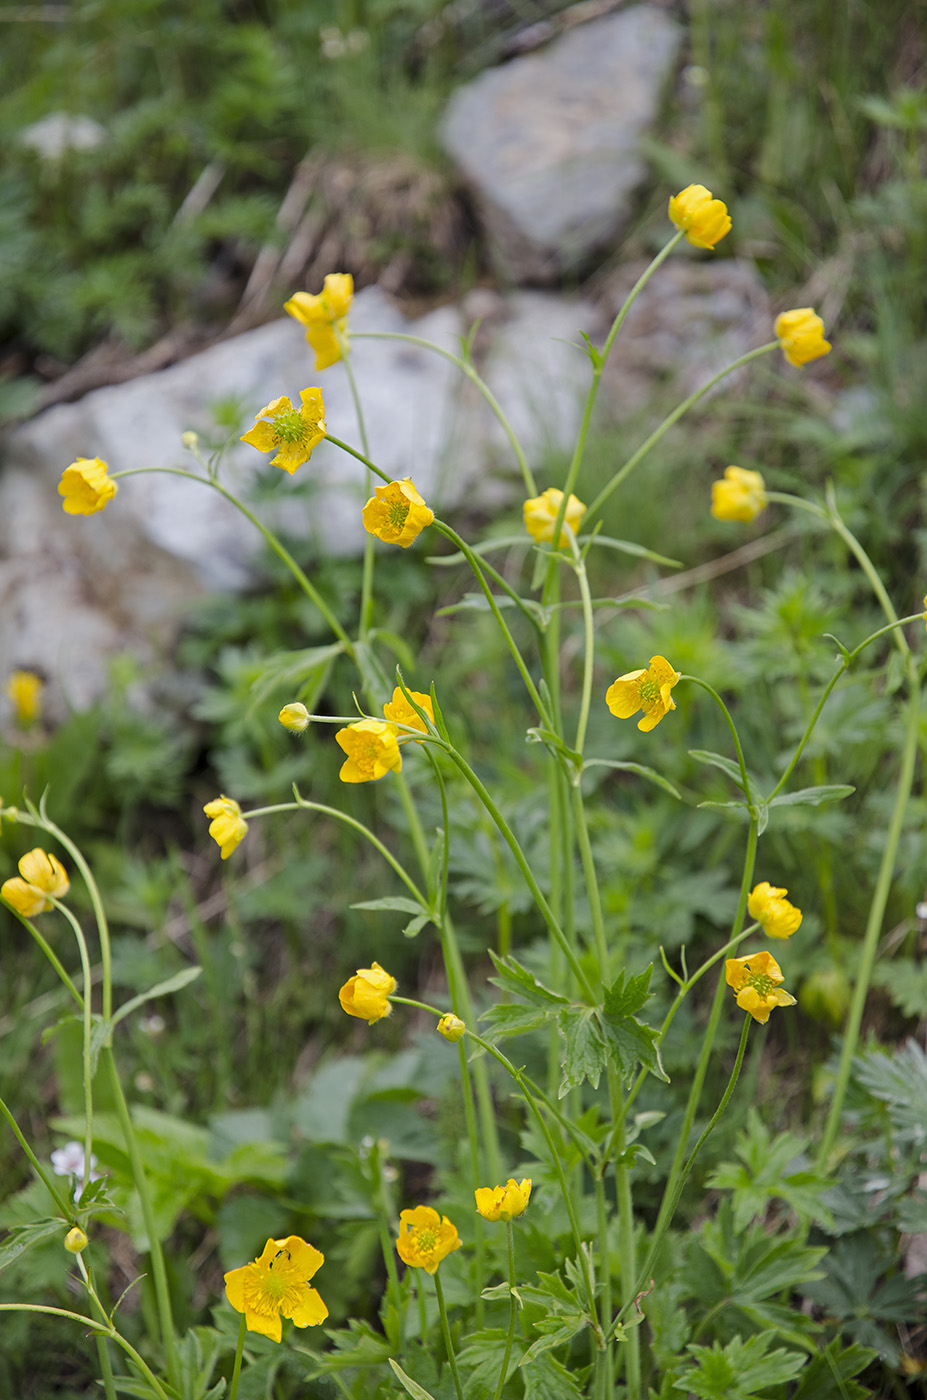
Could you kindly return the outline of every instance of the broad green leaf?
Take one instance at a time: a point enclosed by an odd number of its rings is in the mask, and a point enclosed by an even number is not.
[[[393,1358],[389,1358],[389,1364],[400,1383],[413,1400],[435,1400],[432,1395],[410,1377],[406,1373]]]
[[[582,1394],[579,1381],[576,1377],[550,1355],[546,1355],[530,1362],[523,1369],[525,1392],[525,1400],[579,1400]]]
[[[807,1358],[804,1354],[780,1348],[768,1350],[770,1343],[776,1338],[772,1330],[748,1338],[745,1342],[737,1335],[724,1347],[717,1342],[710,1348],[693,1344],[686,1347],[696,1364],[674,1382],[674,1388],[691,1392],[702,1400],[747,1400],[791,1379],[805,1366]]]
[[[813,786],[787,793],[780,794],[770,799],[768,805],[772,807],[807,805],[817,806],[827,802],[840,801],[855,792],[855,787],[850,785],[822,785]]]
[[[853,1382],[851,1378],[867,1367],[877,1356],[877,1351],[857,1345],[852,1345],[842,1350],[840,1339],[835,1337],[817,1356],[813,1357],[800,1376],[798,1386],[791,1400],[864,1400],[873,1393],[867,1388]]]
[[[459,1365],[468,1373],[464,1390],[465,1396],[494,1396],[506,1350],[507,1335],[504,1329],[487,1328],[468,1334],[466,1345],[458,1353]],[[520,1358],[520,1351],[517,1345],[513,1349],[506,1370],[507,1379],[514,1373]]]
[[[706,1183],[711,1188],[732,1190],[734,1229],[741,1233],[755,1217],[763,1217],[771,1199],[783,1199],[803,1220],[820,1222],[827,1226],[832,1224],[831,1212],[821,1203],[821,1195],[833,1183],[808,1169],[803,1157],[809,1139],[786,1132],[774,1136],[769,1133],[756,1109],[750,1108],[746,1130],[738,1134],[736,1151],[741,1163],[723,1163]]]
[[[498,975],[489,979],[494,985],[505,991],[519,995],[533,1004],[547,1006],[568,1004],[568,999],[552,992],[537,980],[532,973],[523,967],[512,957],[501,958],[490,949],[490,955]]]
[[[581,1085],[587,1078],[596,1089],[601,1075],[607,1064],[608,1052],[594,1008],[576,1005],[563,1008],[558,1015],[558,1028],[563,1042],[561,1060],[562,1077],[557,1097],[561,1099],[572,1089]]]
[[[149,990],[132,998],[115,1012],[112,1022],[114,1026],[142,1005],[151,1000],[171,994],[182,989],[198,978],[202,972],[202,968],[198,966],[191,966],[157,984]]]
[[[559,1274],[539,1272],[537,1285],[526,1285],[518,1290],[524,1304],[543,1309],[541,1317],[531,1317],[532,1327],[542,1335],[531,1344],[520,1364],[525,1369],[539,1357],[555,1348],[568,1343],[589,1324],[589,1317],[577,1292],[566,1284]]]
[[[682,797],[677,788],[657,771],[645,765],[633,762],[599,759],[592,759],[584,762],[583,767],[583,773],[594,767],[603,767],[620,771],[628,771],[646,779],[660,787],[676,799],[681,801]]]
[[[627,976],[623,971],[610,988],[605,990],[604,1009],[607,1016],[631,1016],[641,1009],[652,994],[649,989],[653,968],[652,962],[644,972],[635,976]]]
[[[602,1019],[602,1023],[607,1043],[622,1078],[628,1083],[638,1062],[658,1079],[668,1082],[660,1057],[658,1045],[659,1032],[639,1021],[633,1013],[641,1008],[651,994],[648,989],[654,964],[650,964],[645,972],[634,977],[627,977],[622,973],[611,988],[606,989]]]
[[[62,1248],[68,1226],[61,1219],[48,1219],[19,1227],[11,1231],[0,1244],[0,1270],[9,1266],[33,1245],[38,1243],[55,1235],[60,1235]]]

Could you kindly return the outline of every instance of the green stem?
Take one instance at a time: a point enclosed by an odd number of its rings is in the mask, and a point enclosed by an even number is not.
[[[79,848],[64,831],[46,817],[44,796],[40,805],[41,822],[45,830],[54,837],[69,853],[80,871],[91,901],[100,943],[102,995],[102,1013],[105,1021],[109,1021],[112,1016],[112,991],[111,950],[107,918],[100,892],[90,867]],[[85,985],[85,996],[89,997],[89,981]]]
[[[581,597],[584,623],[584,651],[583,678],[580,711],[573,748],[582,756],[591,703],[594,665],[594,619],[591,594],[583,557],[578,547],[575,536],[567,525],[568,536]]]
[[[83,975],[84,996],[83,1001],[83,1035],[82,1039],[83,1077],[85,1120],[84,1179],[81,1183],[81,1196],[90,1179],[93,1131],[93,1105],[92,1084],[93,1076],[92,1053],[92,1036],[93,1026],[91,996],[92,990],[89,954],[83,932],[77,919],[67,906],[53,899],[54,906],[64,915],[71,926],[78,944]]]
[[[818,1165],[824,1167],[834,1145],[851,1072],[852,1060],[857,1048],[864,1007],[871,979],[886,906],[890,890],[905,814],[910,795],[918,747],[920,714],[919,689],[916,678],[910,677],[908,719],[894,806],[867,921],[856,981],[844,1036],[837,1078],[827,1120],[818,1153]]]
[[[601,1286],[599,1309],[600,1325],[604,1336],[611,1325],[613,1308],[611,1266],[609,1247],[607,1206],[604,1180],[601,1169],[594,1172],[593,1176],[599,1246]],[[595,1357],[596,1366],[594,1384],[595,1400],[606,1400],[614,1394],[612,1357],[611,1346],[602,1351],[597,1351]]]
[[[169,1382],[179,1390],[181,1372],[174,1331],[172,1311],[165,1264],[143,1162],[111,1045],[106,1045],[100,1053],[106,1065],[130,1162],[134,1184],[139,1197],[148,1242],[154,1286]]]
[[[398,333],[382,332],[353,333],[352,339],[387,339],[410,343],[429,350],[454,363],[474,384],[487,402],[503,428],[517,460],[528,496],[537,495],[537,486],[517,437],[497,399],[469,360],[456,356],[442,347],[419,337]]]
[[[596,952],[599,965],[599,979],[605,985],[609,975],[609,955],[600,894],[581,789],[579,785],[573,785],[571,791],[575,828],[586,884],[595,941]]]
[[[242,814],[248,820],[273,813],[298,810],[314,811],[340,821],[363,836],[383,857],[402,881],[421,907],[423,912],[431,912],[429,900],[402,865],[372,831],[356,819],[337,809],[305,799],[300,795],[294,786],[294,803],[274,804]]]
[[[365,538],[362,571],[361,599],[359,614],[358,639],[362,642],[366,639],[371,623],[373,599],[373,583],[375,555],[373,537],[368,533]],[[342,356],[354,405],[363,453],[369,459],[370,453],[362,405],[354,373],[351,354],[340,331],[334,326],[334,332],[342,351]],[[371,473],[368,467],[365,484],[366,495],[370,496],[372,488]]]
[[[455,1354],[451,1338],[442,1286],[437,1271],[433,1275],[444,1342],[458,1400],[464,1400],[463,1391]]]
[[[47,1305],[15,1303],[0,1303],[0,1312],[29,1312],[62,1317],[88,1327],[97,1333],[109,1337],[126,1352],[146,1378],[160,1400],[172,1400],[139,1352],[110,1324],[99,1322],[87,1316],[69,1310]]]
[[[54,952],[42,934],[36,929],[31,921],[22,915],[10,905],[6,905],[19,920],[29,932],[69,993],[81,1010],[83,1010],[83,998],[76,988],[73,982]]]
[[[246,1316],[242,1313],[240,1319],[233,1370],[228,1395],[228,1400],[237,1400],[238,1390],[241,1371],[246,1330]]]
[[[638,1291],[635,1230],[629,1166],[617,1160],[615,1165],[616,1179],[616,1193],[619,1216],[619,1255],[621,1275],[623,1307],[629,1307]],[[641,1370],[639,1329],[635,1327],[628,1331],[624,1348],[626,1390],[627,1400],[641,1400]],[[609,1086],[615,1137],[616,1156],[619,1160],[625,1149],[626,1108],[622,1100],[621,1086],[613,1063],[610,1059],[608,1068]]]
[[[347,633],[330,608],[293,557],[276,537],[247,506],[225,488],[214,478],[201,476],[175,468],[154,467],[128,469],[112,474],[113,478],[146,473],[172,474],[208,486],[215,490],[244,515],[256,528],[273,551],[289,570],[296,582],[322,615],[335,635],[343,645],[347,654],[353,658],[354,647]]]
[[[517,1316],[515,1251],[513,1222],[509,1219],[506,1223],[508,1254],[508,1267],[510,1290],[510,1316],[505,1350],[495,1394],[493,1400],[501,1400],[502,1391],[506,1380],[509,1362],[511,1355]]]
[[[35,1171],[42,1181],[56,1205],[65,1223],[73,1218],[71,1207],[59,1193],[50,1176],[33,1151],[4,1100],[0,1097],[0,1113],[6,1120],[24,1153]]]
[[[97,1333],[96,1342],[106,1400],[116,1400],[116,1393],[114,1379],[107,1338]],[[90,1272],[82,1253],[76,1256],[79,1270],[82,1276],[89,1296],[100,1318],[104,1323],[109,1324],[109,1317],[95,1289]]]
[[[748,801],[752,803],[750,784],[741,743],[733,720],[727,707],[717,692],[707,683],[699,678],[685,674],[680,674],[680,681],[687,680],[699,686],[711,696],[722,711],[731,735],[741,773],[741,784]]]
[[[753,360],[778,348],[780,343],[776,340],[748,352],[717,373],[699,389],[690,395],[665,418],[637,450],[602,489],[589,507],[584,519],[584,527],[588,525],[614,491],[673,425],[723,378]]]
[[[852,532],[846,526],[838,512],[832,484],[828,481],[825,491],[827,505],[828,519],[835,530],[848,547],[861,566],[889,623],[895,625],[898,621],[897,614],[877,570],[865,550]],[[893,632],[893,639],[903,658],[907,660],[911,653],[906,639],[900,630]]]

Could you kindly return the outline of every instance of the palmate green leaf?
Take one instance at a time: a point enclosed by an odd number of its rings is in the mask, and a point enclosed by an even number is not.
[[[659,1079],[668,1082],[668,1077],[663,1068],[658,1048],[659,1032],[637,1019],[634,1013],[641,1008],[651,994],[648,989],[653,967],[651,963],[644,972],[635,977],[626,977],[623,972],[611,987],[606,990],[602,1015],[602,1024],[608,1048],[623,1079],[629,1082],[638,1063]]]
[[[801,1289],[806,1283],[824,1277],[820,1265],[827,1249],[806,1246],[794,1238],[768,1235],[763,1225],[751,1225],[744,1233],[734,1230],[731,1202],[724,1199],[715,1219],[704,1224],[688,1259],[686,1276],[692,1295],[698,1298],[700,1305],[718,1315],[725,1324],[720,1330],[729,1336],[742,1324],[738,1312],[756,1328],[783,1327],[794,1333],[810,1330],[814,1325],[805,1316],[782,1304],[780,1297],[784,1290]]]
[[[608,1051],[594,1008],[576,1005],[562,1008],[558,1017],[558,1028],[562,1041],[561,1069],[562,1076],[557,1098],[562,1099],[572,1089],[578,1086],[588,1079],[596,1089],[602,1073],[608,1063]]]
[[[886,1104],[893,1127],[911,1141],[920,1144],[927,1142],[927,1056],[916,1041],[912,1039],[892,1056],[876,1050],[859,1056],[854,1060],[854,1073],[856,1078],[873,1096]]]
[[[491,1396],[495,1393],[506,1349],[507,1334],[504,1329],[487,1328],[469,1334],[467,1343],[458,1353],[459,1366],[468,1373],[464,1389],[467,1397]],[[515,1346],[509,1359],[506,1374],[506,1380],[514,1373],[520,1358],[519,1348]]]
[[[520,996],[535,1005],[548,1006],[560,1006],[568,1004],[568,999],[551,991],[538,981],[527,969],[523,967],[512,957],[501,958],[490,949],[490,955],[497,972],[497,976],[489,978],[490,982],[503,990]]]
[[[775,1332],[770,1330],[744,1340],[737,1335],[723,1348],[717,1341],[712,1348],[691,1344],[687,1348],[695,1364],[674,1382],[674,1388],[691,1392],[702,1400],[748,1400],[792,1379],[804,1366],[807,1359],[804,1354],[780,1348],[771,1351],[767,1349],[775,1337]]]
[[[254,710],[260,706],[276,691],[285,688],[298,692],[299,698],[311,711],[324,690],[333,661],[344,650],[341,641],[332,644],[296,651],[279,653],[267,659],[264,663],[261,675],[252,685],[250,708]]]
[[[537,1306],[545,1310],[542,1316],[531,1319],[533,1328],[542,1334],[527,1350],[520,1364],[523,1369],[551,1350],[568,1343],[589,1324],[589,1318],[577,1292],[567,1286],[559,1274],[538,1272],[538,1285],[526,1285],[518,1290],[524,1304]]]
[[[722,1163],[707,1183],[710,1188],[731,1190],[733,1194],[733,1222],[735,1231],[742,1232],[753,1218],[763,1216],[771,1199],[783,1199],[801,1219],[831,1225],[831,1212],[821,1203],[821,1195],[831,1184],[827,1179],[804,1167],[800,1160],[809,1140],[787,1132],[771,1136],[755,1108],[750,1108],[746,1130],[738,1134],[736,1151],[741,1163]],[[787,1171],[794,1164],[797,1170]]]
[[[877,1356],[877,1351],[857,1345],[852,1345],[842,1350],[839,1338],[835,1338],[816,1356],[812,1359],[802,1372],[792,1400],[863,1400],[872,1393],[868,1388],[853,1382],[851,1378],[867,1367]]]
[[[525,1400],[578,1400],[582,1396],[581,1381],[575,1372],[570,1372],[550,1355],[545,1355],[525,1366],[522,1372],[525,1388]]]
[[[906,1017],[920,1019],[927,1016],[927,961],[909,958],[896,958],[890,961],[876,964],[873,981],[887,992],[892,1002]]]

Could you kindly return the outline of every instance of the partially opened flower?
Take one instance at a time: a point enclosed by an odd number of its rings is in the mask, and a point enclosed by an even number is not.
[[[800,367],[829,353],[831,345],[824,337],[824,327],[822,319],[810,308],[797,308],[781,314],[776,318],[774,329],[786,360],[794,366]]]
[[[348,757],[340,769],[339,776],[342,782],[357,783],[378,780],[391,771],[399,771],[403,765],[398,743],[398,731],[394,725],[384,720],[364,719],[336,732],[336,741]]]
[[[270,462],[291,474],[308,459],[313,449],[326,435],[323,398],[320,388],[307,388],[300,392],[301,405],[295,409],[289,397],[281,396],[264,407],[259,413],[254,427],[239,439],[264,453],[277,452]]]
[[[25,670],[16,670],[11,673],[6,686],[6,693],[12,703],[17,723],[22,727],[28,727],[38,719],[41,711],[41,695],[44,683],[41,677],[33,672]]]
[[[727,960],[725,964],[725,980],[735,990],[737,1005],[761,1024],[767,1023],[771,1009],[779,1006],[789,1006],[797,1004],[795,998],[781,987],[784,978],[778,964],[769,952],[763,951],[748,957]]]
[[[64,470],[57,492],[63,497],[63,508],[66,513],[74,515],[89,515],[102,510],[117,494],[118,484],[109,477],[107,463],[97,457],[92,459],[79,458]]]
[[[712,485],[711,513],[715,518],[725,521],[752,522],[767,507],[764,478],[757,472],[730,465],[725,469],[724,479],[715,481]]]
[[[539,496],[525,501],[523,507],[523,518],[526,530],[538,542],[552,541],[554,529],[564,493],[556,488],[548,488]],[[570,527],[574,534],[578,533],[580,522],[588,507],[572,494],[568,498],[563,522]],[[568,537],[561,527],[559,548],[568,547]]]
[[[342,344],[347,350],[349,342],[345,319],[353,297],[353,279],[350,274],[335,273],[325,276],[322,293],[315,295],[298,291],[284,305],[284,309],[299,322],[306,326],[306,338],[316,354],[315,368],[318,372],[342,359]]]
[[[53,901],[63,899],[69,891],[69,881],[66,871],[56,857],[40,848],[34,848],[18,861],[20,875],[6,880],[0,888],[0,896],[23,917],[30,918],[54,908]]]
[[[619,718],[629,718],[642,708],[644,714],[636,726],[642,731],[649,731],[659,723],[668,711],[676,708],[670,692],[680,678],[680,673],[675,670],[666,659],[659,655],[652,657],[648,668],[630,672],[616,679],[606,693],[606,702],[611,712]]]
[[[365,1020],[370,1024],[390,1015],[392,1008],[388,998],[396,989],[396,980],[375,961],[370,968],[358,969],[356,973],[339,991],[339,1001],[346,1014]]]
[[[212,819],[209,828],[209,834],[219,846],[222,860],[228,859],[247,832],[247,824],[241,813],[240,805],[234,800],[223,795],[206,804],[203,809],[205,814]]]
[[[425,723],[406,697],[401,688],[397,686],[394,690],[391,701],[385,703],[383,707],[385,718],[390,722],[419,730],[424,734],[428,733]],[[421,692],[409,691],[409,694],[433,723],[434,713],[431,697]],[[397,743],[408,742],[413,736],[399,734]]]
[[[464,1021],[453,1013],[446,1013],[440,1017],[436,1030],[450,1043],[458,1043],[466,1033],[466,1025]]]
[[[711,249],[730,231],[732,225],[726,205],[719,199],[715,199],[707,188],[699,184],[692,184],[670,199],[668,208],[669,218],[678,229],[685,231],[687,241],[698,248]]]
[[[761,882],[754,887],[748,898],[748,910],[752,918],[759,922],[768,936],[779,939],[786,939],[796,932],[802,921],[802,912],[786,899],[787,889],[773,887],[767,882]]]
[[[317,1291],[309,1286],[309,1282],[324,1262],[324,1254],[299,1237],[292,1235],[282,1240],[268,1239],[260,1256],[255,1261],[224,1274],[226,1296],[233,1308],[244,1315],[247,1329],[280,1343],[282,1336],[282,1316],[291,1319],[298,1328],[321,1324],[328,1315],[328,1309]]]
[[[527,1207],[531,1192],[532,1180],[527,1178],[518,1183],[510,1177],[504,1186],[475,1188],[475,1194],[477,1212],[489,1222],[507,1222],[523,1214]]]
[[[278,722],[293,733],[303,733],[310,725],[310,715],[305,705],[300,702],[291,702],[283,706],[278,715]]]
[[[395,543],[406,549],[416,539],[420,532],[434,520],[434,513],[426,504],[415,488],[410,478],[405,478],[374,489],[375,494],[365,504],[362,514],[363,525],[368,532],[388,543]]]
[[[461,1242],[456,1228],[446,1216],[441,1216],[434,1208],[423,1205],[400,1211],[400,1233],[396,1243],[397,1251],[405,1264],[423,1268],[430,1274],[434,1276],[440,1263],[447,1255],[461,1247]]]

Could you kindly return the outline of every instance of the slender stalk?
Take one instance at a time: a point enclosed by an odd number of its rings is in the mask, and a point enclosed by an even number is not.
[[[718,693],[709,684],[697,677],[682,674],[679,680],[687,680],[694,683],[710,694],[723,713],[731,735],[740,769],[742,786],[748,801],[752,802],[748,774],[741,744],[736,727],[728,709]]]
[[[69,1203],[60,1194],[47,1170],[39,1160],[20,1129],[12,1113],[4,1100],[0,1097],[0,1113],[5,1118],[20,1146],[34,1170],[42,1181],[56,1205],[65,1223],[73,1219],[73,1213]]]
[[[366,534],[362,570],[361,599],[359,613],[358,640],[364,642],[370,629],[373,602],[374,548],[373,537]],[[334,332],[342,351],[342,356],[354,405],[363,453],[369,459],[370,453],[362,404],[354,373],[351,354],[340,331],[334,326]],[[370,469],[368,466],[365,484],[366,494],[370,497],[372,486]]]
[[[107,1337],[97,1334],[96,1342],[106,1400],[116,1400],[116,1393]],[[101,1320],[108,1324],[110,1320],[93,1284],[89,1269],[82,1254],[76,1255],[77,1264],[90,1298]]]
[[[54,906],[64,915],[71,926],[78,944],[83,975],[84,996],[83,1001],[83,1032],[82,1043],[84,1104],[85,1116],[84,1180],[81,1184],[81,1194],[90,1177],[92,1154],[93,1124],[93,1102],[92,1085],[93,1075],[91,1042],[93,1028],[91,999],[92,989],[89,953],[80,923],[67,906],[53,899]]]
[[[748,352],[717,373],[700,388],[690,395],[665,418],[637,450],[602,489],[588,508],[583,525],[588,525],[614,491],[673,425],[723,378],[753,360],[778,348],[780,342],[776,340]]]
[[[464,1400],[464,1396],[449,1327],[442,1285],[437,1270],[433,1275],[444,1342],[458,1400]]]
[[[107,917],[101,896],[91,869],[80,849],[67,834],[46,816],[44,796],[40,805],[40,817],[45,830],[55,838],[69,853],[80,871],[91,901],[100,943],[102,996],[102,1013],[105,1021],[109,1021],[112,1016],[112,991],[111,950]],[[85,985],[85,996],[89,996],[89,981]]]
[[[132,1171],[133,1181],[138,1193],[148,1241],[156,1299],[169,1382],[179,1390],[181,1372],[174,1331],[172,1311],[165,1264],[143,1162],[111,1045],[103,1048],[101,1055],[107,1069]]]
[[[525,455],[508,419],[494,395],[469,360],[456,356],[439,345],[416,336],[389,332],[354,332],[351,339],[389,339],[414,344],[439,355],[455,364],[477,388],[489,405],[506,434],[519,466],[527,493],[531,496],[537,495],[537,487]]]
[[[601,1169],[594,1172],[594,1187],[599,1245],[601,1286],[599,1309],[599,1317],[603,1335],[607,1334],[612,1320],[613,1299],[612,1294],[611,1264],[608,1240],[608,1221],[605,1185]],[[608,1400],[614,1393],[612,1349],[610,1345],[603,1351],[597,1352],[594,1385],[595,1400]]]
[[[582,756],[591,703],[594,663],[594,619],[591,595],[584,560],[579,550],[573,531],[566,525],[573,561],[573,566],[580,590],[584,624],[584,656],[581,701],[576,733],[573,748]]]
[[[242,815],[248,819],[284,811],[303,810],[318,812],[338,820],[363,836],[381,854],[426,913],[430,910],[429,900],[402,865],[372,831],[354,818],[337,809],[305,799],[294,788],[295,802],[276,804],[252,810]]]
[[[818,1165],[825,1166],[834,1145],[851,1072],[852,1060],[857,1048],[863,1012],[872,974],[906,811],[912,785],[919,738],[920,710],[919,688],[916,676],[909,676],[908,719],[894,806],[867,921],[853,995],[844,1035],[836,1082],[828,1116],[818,1152]]]
[[[233,1370],[228,1393],[228,1400],[237,1400],[238,1390],[241,1371],[246,1329],[246,1318],[243,1313],[240,1318]]]
[[[500,1400],[506,1378],[511,1355],[517,1316],[516,1284],[517,1280],[515,1261],[514,1226],[509,1219],[506,1223],[508,1254],[508,1269],[510,1289],[510,1314],[505,1351],[493,1400]]]
[[[56,955],[42,934],[37,930],[32,922],[8,905],[7,907],[27,929],[69,993],[79,1008],[83,1011],[83,998],[76,988],[72,980]]]
[[[630,1306],[637,1291],[637,1266],[632,1191],[628,1166],[616,1160],[616,1193],[619,1216],[619,1252],[623,1306]],[[641,1386],[640,1336],[638,1328],[630,1328],[623,1349],[627,1400],[640,1400]],[[622,1099],[621,1086],[613,1063],[610,1059],[608,1069],[610,1098],[612,1107],[616,1156],[620,1158],[626,1147],[625,1133],[626,1109]]]
[[[582,861],[593,928],[600,980],[604,985],[609,975],[609,954],[600,894],[581,789],[577,784],[571,788],[572,804],[576,836]]]
[[[99,1322],[92,1318],[69,1310],[47,1305],[14,1302],[12,1303],[0,1303],[0,1312],[30,1312],[66,1318],[92,1330],[97,1333],[109,1337],[126,1352],[145,1377],[160,1400],[173,1400],[138,1351],[110,1324]]]
[[[247,506],[213,477],[204,477],[176,468],[154,467],[131,468],[112,474],[113,479],[138,474],[151,473],[172,474],[211,487],[227,500],[252,523],[272,550],[286,566],[299,586],[319,611],[349,656],[354,656],[354,646],[347,633],[330,608],[293,557],[276,537]]]

